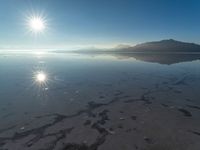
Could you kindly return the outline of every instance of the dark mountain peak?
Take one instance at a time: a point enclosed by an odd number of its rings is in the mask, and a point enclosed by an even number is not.
[[[163,39],[165,40],[155,41],[150,42],[142,43],[135,46],[142,45],[153,44],[157,45],[155,44],[181,44],[185,42],[178,41],[173,39]],[[189,44],[191,43],[186,43]]]
[[[167,39],[165,40],[157,41],[144,43],[136,45],[137,46],[126,48],[128,49],[123,49],[123,51],[136,52],[200,52],[200,45],[199,45],[192,43],[188,43],[179,41],[172,39]]]
[[[181,42],[173,39],[165,39],[160,41],[161,42]]]

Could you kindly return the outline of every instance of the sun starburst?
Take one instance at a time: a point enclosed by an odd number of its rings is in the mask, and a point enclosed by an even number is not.
[[[26,27],[27,27],[29,32],[35,35],[39,34],[44,33],[44,32],[47,28],[48,27],[47,22],[47,21],[46,17],[42,14],[32,13],[32,15],[27,15],[26,18]]]
[[[30,27],[33,32],[42,32],[45,28],[45,23],[43,19],[38,17],[34,17],[30,19],[29,22]]]

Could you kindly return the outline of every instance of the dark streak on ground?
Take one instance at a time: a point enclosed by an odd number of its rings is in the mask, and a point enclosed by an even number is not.
[[[110,111],[107,110],[103,110],[103,111],[99,113],[100,120],[98,120],[98,123],[104,125],[105,124],[107,120],[109,120],[107,113]]]
[[[168,105],[163,103],[162,105],[161,103],[162,106],[167,108],[168,107],[170,106]]]
[[[91,128],[96,130],[98,131],[100,135],[93,144],[89,145],[87,145],[84,143],[80,144],[70,143],[65,146],[63,150],[97,150],[99,146],[103,144],[105,141],[106,137],[109,133],[108,130],[107,130],[103,127],[101,126],[105,124],[108,119],[109,121],[108,115],[107,117],[108,110],[104,110],[98,114],[98,117],[100,117],[100,119],[96,121],[96,122],[91,125]],[[93,103],[92,105],[94,105]],[[97,106],[96,104],[95,106]]]
[[[188,111],[182,108],[177,109],[184,114],[184,116],[188,117],[192,117],[192,114]]]
[[[137,120],[137,116],[131,116],[132,121],[133,120]]]
[[[91,120],[86,120],[84,124],[84,126],[87,126],[91,124]]]
[[[180,79],[175,82],[174,81],[174,85],[186,85],[186,82],[187,76],[184,76],[184,77]]]
[[[7,131],[12,129],[16,127],[18,125],[14,125],[9,127],[8,127],[4,129],[0,129],[0,134]]]
[[[71,143],[67,144],[63,150],[97,150],[99,146],[103,144],[105,142],[105,138],[107,134],[102,134],[102,136],[97,138],[95,142],[93,144],[89,145],[83,144],[79,144]]]
[[[190,132],[196,135],[200,136],[200,132],[199,132],[188,130],[188,132]]]
[[[191,105],[187,105],[187,107],[188,107],[200,110],[200,107],[198,106]]]
[[[18,133],[18,132],[15,133],[13,137],[0,137],[0,146],[2,146],[4,145],[6,141],[13,141],[24,138],[25,137],[29,135],[35,135],[35,137],[28,142],[26,143],[31,143],[32,144],[26,146],[31,146],[35,143],[39,141],[41,138],[45,137],[44,133],[46,129],[64,120],[64,119],[68,119],[73,118],[85,113],[88,114],[89,117],[95,117],[97,116],[93,113],[93,109],[94,110],[102,106],[106,106],[111,104],[120,100],[120,97],[118,97],[124,93],[120,91],[116,91],[118,92],[114,95],[117,96],[110,101],[111,102],[105,103],[96,103],[92,101],[88,103],[86,109],[81,110],[74,114],[70,115],[66,116],[68,115],[55,114],[51,114],[42,116],[35,117],[38,118],[40,118],[52,116],[56,116],[55,117],[53,122],[42,126],[38,128],[36,128],[22,132]],[[93,124],[93,128],[97,129],[99,131],[108,133],[108,131],[103,129],[99,127],[98,122],[95,126],[95,124]],[[108,119],[105,115],[106,112],[107,114],[107,111],[103,113],[103,115],[104,119]],[[4,132],[5,130],[1,131]],[[102,121],[101,119],[100,121]],[[97,142],[99,142],[98,140]],[[97,144],[98,146],[98,143]]]

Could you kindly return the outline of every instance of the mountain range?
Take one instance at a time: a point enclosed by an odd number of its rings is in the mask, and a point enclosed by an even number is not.
[[[139,44],[135,46],[125,45],[121,44],[114,48],[110,49],[94,49],[96,48],[89,49],[79,50],[75,52],[92,55],[97,55],[106,54],[114,56],[117,58],[122,59],[132,58],[143,61],[149,62],[153,62],[163,64],[169,64],[167,65],[183,62],[198,60],[200,60],[200,45],[192,43],[190,43],[182,42],[171,39],[167,39],[167,40],[156,41],[154,42],[150,42]]]
[[[189,43],[178,41],[172,39],[168,39],[166,40],[157,41],[153,42],[150,42],[139,44],[135,46],[125,45],[122,44],[115,47],[116,48],[108,49],[101,49],[93,48],[83,49],[72,51],[57,51],[55,52],[63,53],[67,52],[87,54],[88,55],[93,55],[93,56],[97,55],[106,54],[111,55],[119,59],[123,59],[132,58],[143,61],[149,62],[153,62],[163,64],[169,64],[167,65],[183,62],[191,61],[200,60],[200,45],[193,43]]]
[[[120,46],[119,46],[115,48],[117,51],[124,52],[200,52],[200,45],[193,43],[189,43],[177,41],[172,39],[167,39],[169,40],[164,40],[160,41],[150,42],[139,44],[135,46],[129,46],[125,45],[124,47]]]

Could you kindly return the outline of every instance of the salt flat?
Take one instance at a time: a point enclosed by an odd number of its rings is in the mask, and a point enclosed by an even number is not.
[[[104,54],[100,55],[67,54],[49,53],[43,53],[33,54],[22,53],[18,54],[0,54],[0,149],[5,150],[95,150],[108,150],[112,149],[121,150],[169,150],[198,150],[200,137],[200,122],[199,118],[200,114],[200,95],[199,91],[200,87],[200,62],[196,57],[188,60],[184,57],[181,61],[176,63],[170,59],[170,63],[162,63],[156,59],[153,62],[148,56],[146,61],[143,57],[134,56],[128,57]],[[47,79],[42,83],[38,82],[35,75],[39,72],[43,72]]]

